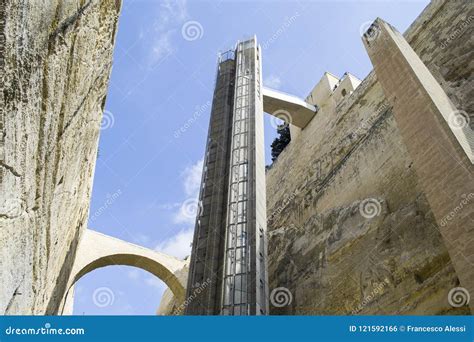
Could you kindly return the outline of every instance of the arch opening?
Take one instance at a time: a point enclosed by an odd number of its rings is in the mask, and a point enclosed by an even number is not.
[[[64,314],[81,315],[156,315],[159,304],[162,300],[164,293],[171,293],[169,287],[160,279],[151,273],[141,268],[133,266],[115,265],[100,267],[86,273],[75,282],[70,289],[70,293],[72,296],[71,305]]]
[[[73,288],[75,283],[85,275],[97,269],[112,266],[129,266],[138,268],[148,272],[162,281],[167,285],[179,302],[183,302],[185,297],[185,290],[186,272],[184,268],[185,262],[174,257],[118,239],[90,230],[86,230],[81,239],[71,275],[67,286],[67,290],[62,302],[60,314],[68,314],[72,313],[74,294]]]
[[[177,276],[164,266],[158,262],[145,256],[134,254],[114,254],[102,257],[91,262],[82,268],[74,277],[70,286],[72,286],[81,278],[85,275],[99,268],[116,265],[121,266],[132,266],[149,272],[164,282],[171,290],[176,297],[184,300],[185,291]]]

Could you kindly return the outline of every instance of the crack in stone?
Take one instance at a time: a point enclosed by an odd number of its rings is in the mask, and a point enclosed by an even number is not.
[[[5,309],[5,314],[8,314],[13,304],[15,297],[22,294],[23,293],[18,292],[18,291],[24,280],[25,275],[23,273],[23,275],[18,285],[15,289],[7,306]]]
[[[15,167],[9,165],[2,161],[0,161],[0,166],[4,167],[6,169],[11,172],[14,176],[19,177],[23,176],[13,168]]]
[[[89,0],[86,4],[81,7],[77,12],[65,20],[63,22],[49,37],[49,42],[51,42],[57,37],[61,35],[64,35],[69,28],[82,16],[87,8],[91,5],[92,1],[93,0]]]

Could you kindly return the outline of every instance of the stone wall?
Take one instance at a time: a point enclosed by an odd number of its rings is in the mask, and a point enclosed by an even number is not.
[[[0,314],[55,314],[62,298],[75,254],[77,242],[87,223],[93,174],[96,160],[99,131],[111,67],[114,41],[121,2],[117,0],[7,0],[0,3],[0,43],[2,90],[0,94],[1,119],[0,172],[1,177],[0,240]]]
[[[271,314],[468,314],[468,307],[456,309],[450,306],[447,299],[449,290],[460,284],[447,251],[395,122],[391,107],[385,97],[373,71],[351,95],[336,103],[329,99],[309,125],[290,143],[267,173],[267,207],[269,238],[269,273],[270,291],[279,287],[286,287],[291,295],[282,307],[278,307],[278,297],[273,298],[277,305],[270,305]],[[408,30],[405,36],[459,109],[473,113],[472,54],[472,25],[460,31],[456,29],[472,15],[472,4],[461,1],[437,1],[430,4]]]

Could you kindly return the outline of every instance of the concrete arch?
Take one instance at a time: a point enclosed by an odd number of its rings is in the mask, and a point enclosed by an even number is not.
[[[69,311],[68,307],[72,304],[73,296],[71,288],[84,275],[98,268],[115,265],[122,265],[138,267],[151,273],[163,281],[170,289],[179,302],[184,301],[185,295],[185,287],[186,275],[183,271],[186,261],[146,248],[112,237],[87,229],[82,236],[77,250],[76,257],[67,286],[67,291],[63,300],[61,308],[62,313]]]

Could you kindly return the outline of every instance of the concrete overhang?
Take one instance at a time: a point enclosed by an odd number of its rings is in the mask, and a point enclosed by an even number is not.
[[[312,119],[315,115],[318,109],[317,106],[308,103],[302,99],[292,95],[278,91],[269,88],[263,87],[263,106],[264,112],[277,117],[290,124],[303,129]]]

